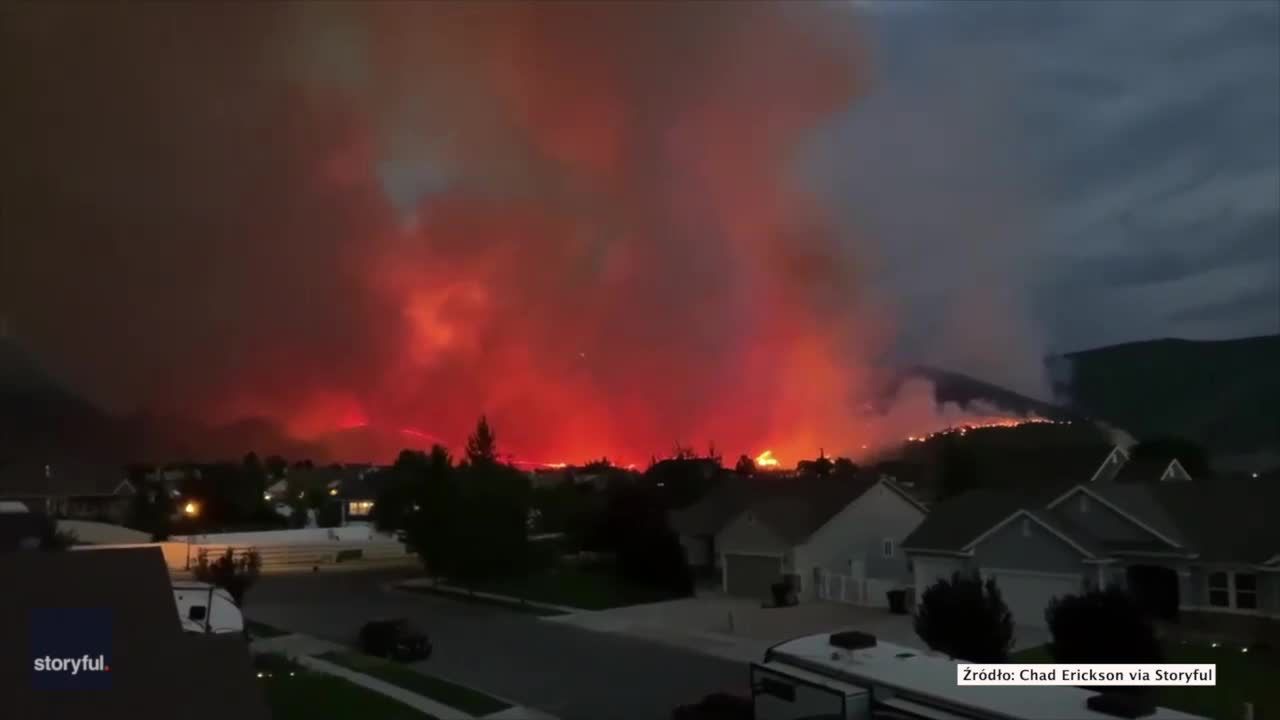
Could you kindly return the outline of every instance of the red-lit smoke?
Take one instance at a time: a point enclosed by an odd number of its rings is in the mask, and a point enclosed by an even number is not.
[[[854,106],[872,75],[849,9],[834,3],[645,2],[509,3],[273,4],[269,7],[140,7],[28,19],[23,50],[71,56],[24,119],[34,128],[45,118],[86,110],[86,87],[103,88],[93,131],[47,129],[46,156],[99,169],[97,179],[71,178],[59,192],[110,194],[111,216],[82,221],[27,209],[57,247],[77,246],[95,233],[115,250],[88,249],[98,269],[86,294],[109,299],[74,307],[87,319],[81,341],[128,335],[127,353],[72,372],[116,403],[167,407],[218,419],[264,414],[305,439],[364,428],[386,433],[386,445],[460,444],[480,413],[489,415],[503,448],[519,457],[547,462],[601,457],[634,463],[682,444],[753,455],[768,447],[785,465],[818,452],[845,453],[965,421],[968,412],[936,407],[929,386],[908,384],[887,411],[866,411],[881,384],[881,356],[895,330],[892,312],[861,292],[860,276],[875,258],[809,193],[794,163],[814,130]],[[50,330],[42,342],[69,354],[73,339]]]

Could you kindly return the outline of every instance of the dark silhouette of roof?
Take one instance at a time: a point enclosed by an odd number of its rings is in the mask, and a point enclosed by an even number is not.
[[[0,497],[106,497],[123,494],[132,494],[133,488],[127,481],[124,468],[112,465],[68,460],[45,461],[17,461],[0,464]]]
[[[4,593],[0,593],[0,633],[9,648],[26,648],[32,610],[43,608],[103,608],[111,611],[110,689],[98,691],[37,691],[32,688],[31,658],[22,650],[0,654],[0,687],[5,687],[4,714],[9,717],[37,720],[83,717],[126,717],[136,720],[227,720],[270,720],[263,692],[255,675],[245,640],[238,636],[217,637],[182,633],[164,557],[158,548],[71,551],[21,551],[0,553],[0,577],[6,578]],[[9,644],[8,638],[20,638],[20,642]]]
[[[1088,552],[1097,556],[1122,555],[1127,552],[1152,551],[1183,553],[1203,561],[1261,564],[1280,554],[1280,527],[1271,508],[1280,508],[1280,483],[1267,478],[1157,481],[1167,463],[1143,463],[1137,472],[1151,482],[1081,482],[1066,488],[980,488],[939,503],[902,544],[905,549],[917,551],[962,552],[979,536],[1021,510]],[[1149,540],[1126,543],[1106,542],[1072,523],[1066,515],[1048,507],[1049,503],[1077,486],[1101,499],[1154,533]]]
[[[670,520],[673,530],[684,535],[709,535],[717,533],[744,512],[750,509],[758,521],[788,543],[801,543],[837,514],[881,481],[879,475],[868,472],[849,477],[816,477],[812,476],[727,478],[701,501],[688,508],[672,513]],[[893,483],[885,480],[886,486],[923,510],[917,501]]]

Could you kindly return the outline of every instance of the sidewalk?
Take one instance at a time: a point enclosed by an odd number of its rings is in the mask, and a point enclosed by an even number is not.
[[[554,716],[499,698],[494,698],[511,706],[502,710],[481,716],[472,715],[390,682],[351,669],[315,656],[328,652],[348,652],[351,648],[303,634],[288,634],[274,637],[253,639],[249,645],[253,654],[276,653],[289,657],[310,670],[342,678],[352,683],[395,700],[440,720],[474,720],[480,716],[488,720],[557,720]]]

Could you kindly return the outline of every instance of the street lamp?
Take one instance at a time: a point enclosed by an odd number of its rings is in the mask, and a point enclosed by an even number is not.
[[[198,503],[189,500],[184,506],[183,511],[186,516],[191,517],[197,517],[200,509]]]

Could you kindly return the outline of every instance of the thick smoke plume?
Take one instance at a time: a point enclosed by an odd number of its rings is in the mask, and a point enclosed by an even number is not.
[[[253,415],[272,417],[301,438],[372,424],[411,446],[437,439],[456,445],[481,411],[489,414],[507,451],[542,462],[599,456],[639,462],[681,443],[752,453],[769,447],[786,462],[817,451],[849,452],[965,420],[954,408],[940,413],[924,387],[883,416],[868,409],[883,379],[880,368],[897,329],[885,302],[863,290],[876,258],[799,178],[795,162],[816,130],[853,107],[874,77],[851,13],[835,3],[312,3],[25,6],[5,14],[3,72],[15,99],[6,126],[4,302],[19,334],[55,361],[58,370],[113,408],[143,406],[222,420]]]

